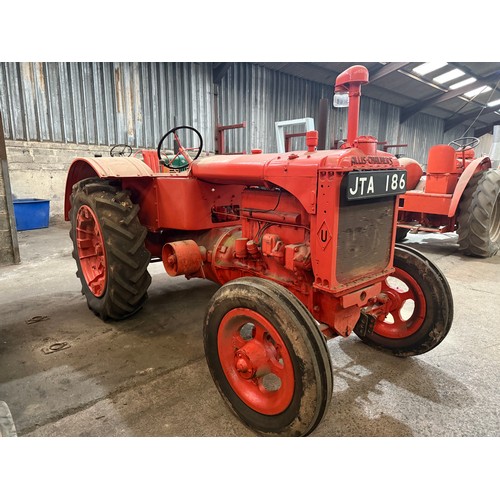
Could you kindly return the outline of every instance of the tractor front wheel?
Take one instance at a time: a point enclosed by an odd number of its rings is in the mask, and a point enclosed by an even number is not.
[[[394,261],[395,272],[384,281],[379,300],[385,304],[377,316],[373,332],[359,337],[367,344],[400,357],[419,355],[436,347],[448,335],[453,319],[453,300],[451,290],[445,277],[439,269],[421,253],[405,245],[396,245]]]
[[[333,387],[333,377],[330,358],[325,340],[312,316],[302,303],[284,287],[260,278],[242,278],[227,283],[218,290],[209,303],[204,326],[204,342],[207,361],[213,379],[224,400],[246,426],[258,434],[272,436],[303,436],[312,432],[320,422],[329,405]]]
[[[110,181],[93,178],[81,181],[74,186],[72,191],[70,217],[71,223],[70,236],[73,242],[73,255],[77,264],[77,274],[82,284],[82,292],[85,296],[90,309],[104,320],[113,319],[118,320],[131,316],[141,308],[147,297],[147,290],[151,282],[151,277],[147,270],[151,255],[144,245],[147,230],[141,225],[137,216],[139,207],[131,202],[128,192],[121,190]]]
[[[466,255],[487,258],[495,255],[500,249],[500,170],[487,170],[474,175],[464,192],[459,205],[458,226],[457,230],[459,249]]]

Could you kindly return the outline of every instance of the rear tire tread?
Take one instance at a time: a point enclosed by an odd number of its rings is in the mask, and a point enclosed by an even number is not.
[[[500,192],[500,170],[487,170],[474,174],[463,194],[459,205],[458,226],[458,242],[460,251],[466,255],[485,258],[491,257],[498,253],[500,246],[500,241],[491,240],[491,224],[499,221],[492,221],[492,214]]]
[[[86,179],[74,185],[72,192],[70,218],[72,225],[70,233],[74,248],[72,254],[77,263],[77,275],[82,283],[82,290],[92,311],[104,320],[113,319],[118,320],[131,316],[139,310],[147,298],[147,290],[151,282],[151,277],[147,270],[152,255],[144,245],[148,230],[140,224],[138,218],[139,206],[131,203],[129,191],[119,189],[115,181],[96,179]],[[105,293],[100,297],[96,297],[88,287],[80,267],[76,238],[76,215],[81,205],[88,205],[96,216],[100,225],[105,248],[107,264],[107,283]]]

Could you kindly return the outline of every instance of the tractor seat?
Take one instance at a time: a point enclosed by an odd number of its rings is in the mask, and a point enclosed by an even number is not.
[[[457,162],[457,152],[452,146],[446,145],[435,145],[429,150],[425,190],[426,193],[432,193],[444,195],[453,193],[458,181],[462,168],[461,162]]]
[[[435,145],[430,148],[428,156],[428,160],[426,172],[428,174],[443,174],[456,172],[456,151],[452,146],[446,145]]]

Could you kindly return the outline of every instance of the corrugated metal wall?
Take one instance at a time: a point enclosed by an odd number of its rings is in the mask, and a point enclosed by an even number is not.
[[[213,150],[213,119],[212,72],[211,63],[142,63],[80,62],[68,63],[60,62],[24,63],[0,63],[0,106],[4,115],[6,139],[77,143],[82,144],[106,144],[127,143],[134,147],[155,147],[162,135],[175,125],[190,124],[202,131],[208,142],[207,146]]]
[[[163,134],[175,125],[192,125],[202,133],[205,143],[204,150],[215,150],[214,99],[211,63],[168,63],[56,62],[24,63],[0,63],[0,105],[4,118],[5,135],[7,139],[105,145],[127,143],[134,147],[155,147]],[[275,122],[311,116],[318,125],[320,100],[327,97],[331,103],[333,88],[288,75],[249,63],[233,63],[217,88],[219,123],[226,126],[246,121],[247,128],[225,132],[226,152],[237,152],[260,148],[265,152],[276,151]],[[429,146],[458,137],[463,130],[456,129],[443,135],[444,124],[442,120],[422,113],[399,125],[399,107],[364,97],[361,104],[360,134],[374,136],[391,144],[406,143],[409,147],[391,152],[405,154],[425,164]],[[332,109],[330,104],[327,135],[327,147],[346,136],[347,114],[345,109]],[[292,149],[304,149],[305,143],[303,138],[292,139]],[[302,127],[292,127],[289,132],[303,131]]]
[[[253,148],[259,148],[266,152],[276,151],[275,122],[308,117],[314,118],[317,124],[320,98],[331,97],[331,91],[328,87],[264,68],[250,63],[234,63],[222,81],[219,90],[219,124],[230,125],[246,121],[246,128],[225,132],[226,151],[230,152],[249,151]],[[294,139],[292,143],[293,148],[298,147],[305,148],[304,139]],[[304,127],[289,127],[286,132],[304,131]]]

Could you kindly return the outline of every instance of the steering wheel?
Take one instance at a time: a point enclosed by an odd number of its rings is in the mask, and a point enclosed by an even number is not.
[[[171,129],[163,136],[158,144],[157,151],[158,158],[162,164],[169,168],[183,170],[186,168],[186,163],[177,161],[178,157],[182,161],[182,157],[186,161],[188,165],[199,157],[202,151],[203,143],[202,137],[199,131],[192,127],[188,126],[179,126]],[[190,130],[196,134],[199,140],[199,146],[187,148],[183,147],[179,138],[178,131],[183,129]],[[176,141],[178,146],[178,151],[171,160],[162,158],[162,144],[167,137],[173,134],[174,138],[174,146]],[[191,158],[187,151],[196,151],[195,157]]]
[[[115,157],[130,157],[132,153],[132,149],[131,146],[124,144],[118,144],[114,146],[113,146],[110,151],[110,156]]]
[[[456,139],[451,141],[448,145],[454,147],[454,149],[458,151],[463,150],[467,147],[475,148],[480,142],[480,139],[473,137],[461,137],[463,138]]]

